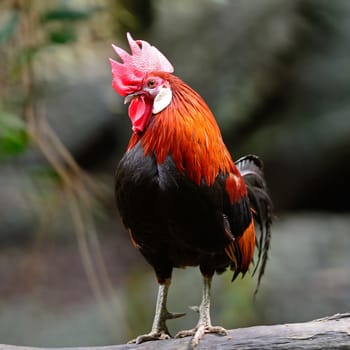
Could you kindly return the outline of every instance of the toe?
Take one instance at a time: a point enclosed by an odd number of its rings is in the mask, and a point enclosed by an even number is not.
[[[217,326],[206,326],[202,325],[198,327],[194,335],[193,334],[192,344],[193,348],[197,346],[204,335],[208,333],[213,333],[223,335],[227,335],[227,331],[223,327]]]
[[[190,330],[183,330],[178,332],[175,336],[175,338],[182,338],[190,336],[193,336],[195,334],[196,330],[197,329],[192,329]]]
[[[222,335],[227,335],[227,330],[225,328],[218,326],[210,326],[205,329],[205,333],[214,333]]]
[[[168,333],[164,332],[150,332],[150,333],[138,336],[137,338],[132,340],[127,343],[131,344],[136,343],[136,344],[140,344],[147,341],[158,340],[162,340],[171,339],[171,337]]]

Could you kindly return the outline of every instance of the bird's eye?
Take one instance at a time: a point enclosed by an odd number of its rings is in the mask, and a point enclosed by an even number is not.
[[[152,79],[148,80],[147,84],[148,88],[154,88],[156,85],[156,80]]]

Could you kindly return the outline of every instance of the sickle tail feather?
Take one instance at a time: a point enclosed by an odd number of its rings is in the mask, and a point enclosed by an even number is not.
[[[256,264],[253,274],[259,267],[257,286],[255,292],[256,295],[267,263],[271,237],[271,227],[273,215],[272,212],[272,203],[265,180],[263,170],[263,163],[256,155],[247,155],[237,160],[235,163],[241,174],[242,175],[247,186],[250,203],[254,218],[259,227],[260,235],[256,242],[258,250],[258,255]]]

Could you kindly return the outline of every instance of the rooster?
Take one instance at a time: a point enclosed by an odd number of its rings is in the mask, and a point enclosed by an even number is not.
[[[150,333],[138,336],[133,342],[140,343],[145,341],[171,338],[165,321],[185,315],[177,313],[170,313],[167,309],[167,296],[173,269],[198,265],[203,278],[203,291],[201,305],[196,309],[199,313],[199,321],[193,329],[179,332],[176,337],[193,336],[193,345],[197,345],[204,333],[226,334],[225,328],[211,325],[210,310],[210,295],[211,283],[214,273],[222,273],[229,267],[233,272],[233,280],[240,274],[245,275],[253,261],[254,249],[258,247],[255,271],[259,264],[258,287],[265,268],[270,241],[271,211],[271,202],[263,175],[262,164],[258,157],[251,155],[242,158],[234,163],[223,141],[219,128],[211,111],[199,94],[173,74],[174,67],[159,50],[145,41],[133,39],[128,32],[127,37],[131,54],[116,46],[112,45],[121,62],[110,59],[112,71],[112,86],[116,92],[125,98],[125,103],[130,103],[128,113],[132,123],[132,135],[126,151],[117,168],[115,186],[116,200],[122,220],[128,231],[133,244],[154,269],[159,285],[154,321]],[[255,224],[260,228],[260,238],[256,239]]]

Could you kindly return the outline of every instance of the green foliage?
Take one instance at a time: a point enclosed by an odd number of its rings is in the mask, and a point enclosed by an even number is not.
[[[50,26],[52,22],[59,25],[58,29],[57,27],[53,29],[47,28],[48,40],[49,43],[58,44],[64,44],[76,41],[77,37],[75,27],[72,22],[75,22],[90,19],[96,12],[101,10],[101,7],[93,6],[83,10],[71,7],[65,6],[60,6],[50,10],[45,13],[41,16],[41,22],[44,27]]]
[[[65,7],[60,7],[48,11],[44,14],[43,15],[41,19],[43,23],[50,21],[73,21],[89,19],[94,13],[100,10],[101,10],[101,8],[96,6],[84,10],[80,10],[64,6]]]
[[[31,65],[35,58],[36,53],[40,50],[40,46],[34,46],[32,47],[26,47],[18,51],[16,55],[11,62],[9,66],[9,69],[11,74],[11,78],[15,81],[19,79],[23,73],[24,68],[28,66],[29,65]]]
[[[62,28],[58,29],[60,30],[54,30],[49,33],[49,38],[52,43],[59,44],[65,44],[70,42],[74,42],[76,39],[76,34],[73,28],[69,26],[70,27]]]
[[[58,173],[51,167],[49,167],[45,165],[36,164],[32,166],[31,167],[31,172],[34,178],[39,181],[45,181],[45,182],[49,181],[53,181],[57,183],[59,182],[60,178]]]
[[[78,9],[58,2],[57,6],[45,11],[40,7],[34,9],[40,14],[34,17],[30,15],[35,4],[26,6],[21,3],[17,6],[5,8],[1,14],[0,20],[0,49],[6,54],[2,56],[2,64],[3,72],[0,76],[2,83],[2,104],[0,108],[0,160],[14,156],[24,151],[28,144],[28,136],[25,122],[17,115],[22,114],[21,110],[22,106],[28,103],[36,96],[34,76],[30,78],[29,86],[24,87],[22,78],[23,72],[33,72],[32,67],[34,61],[40,51],[53,44],[67,44],[77,40],[77,35],[75,22],[90,19],[96,12],[101,10],[101,6],[91,6],[85,9]],[[31,20],[32,33],[26,35],[36,38],[36,40],[16,40],[23,29],[23,23]]]
[[[0,28],[0,45],[4,44],[11,36],[14,32],[16,28],[19,21],[19,14],[17,10],[13,10],[8,13],[8,18],[4,25]]]
[[[22,119],[15,115],[9,114],[11,113],[0,112],[0,159],[7,156],[16,155],[22,152],[26,149],[28,142],[28,135],[26,130],[26,126]]]

